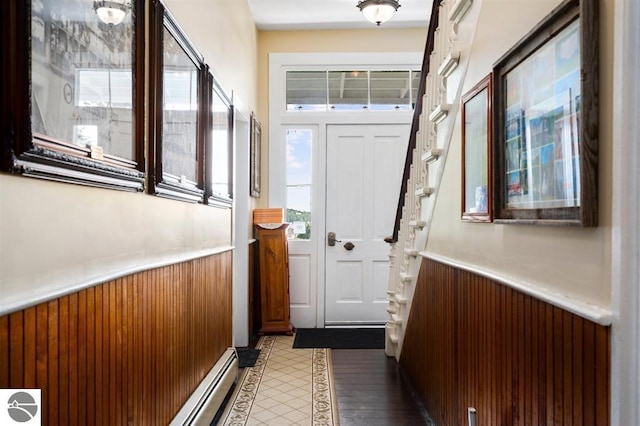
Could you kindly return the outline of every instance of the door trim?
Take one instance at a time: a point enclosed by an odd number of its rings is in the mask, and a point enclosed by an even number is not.
[[[233,258],[233,308],[232,312],[233,336],[233,345],[239,347],[248,346],[250,334],[249,325],[249,308],[248,303],[249,273],[248,269],[249,251],[249,217],[247,213],[250,209],[249,202],[249,123],[247,111],[235,91],[232,95],[234,112],[233,138],[234,178],[233,185],[234,195],[232,239],[235,250]]]
[[[611,424],[638,424],[640,420],[640,384],[639,380],[640,360],[637,355],[640,348],[640,313],[637,308],[640,303],[640,269],[637,264],[640,253],[640,230],[637,217],[640,200],[639,192],[640,171],[638,164],[640,153],[636,142],[640,128],[637,121],[629,118],[639,116],[640,102],[636,95],[640,86],[635,76],[639,62],[637,56],[627,54],[639,48],[640,28],[637,23],[640,18],[640,3],[628,1],[616,4],[614,21],[613,60],[614,81],[613,88],[612,139],[613,143],[612,176],[612,253],[612,307],[615,314],[612,328],[611,395]]]
[[[302,70],[311,68],[315,70],[326,68],[345,66],[352,67],[391,66],[421,68],[423,52],[366,53],[357,52],[353,53],[269,53],[269,88],[268,165],[268,207],[284,207],[286,199],[286,150],[284,135],[284,126],[318,126],[318,147],[313,152],[318,154],[314,160],[318,173],[315,174],[313,184],[314,192],[312,197],[313,215],[311,238],[315,243],[316,263],[315,289],[316,309],[316,327],[325,328],[325,255],[324,247],[326,231],[325,226],[326,168],[327,125],[336,124],[406,124],[411,122],[413,111],[396,111],[318,112],[287,112],[285,107],[286,103],[286,71],[293,69]]]

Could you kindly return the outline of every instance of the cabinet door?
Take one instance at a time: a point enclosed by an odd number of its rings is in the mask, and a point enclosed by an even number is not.
[[[281,332],[291,333],[291,327],[289,317],[289,281],[287,247],[285,232],[286,223],[283,228],[269,229],[258,228],[258,239],[260,259],[261,302],[262,316],[262,323],[261,334]]]

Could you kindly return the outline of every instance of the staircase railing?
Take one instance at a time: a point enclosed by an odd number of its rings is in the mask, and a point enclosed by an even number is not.
[[[423,103],[423,97],[425,93],[426,81],[426,77],[429,73],[430,57],[433,51],[435,34],[437,28],[440,8],[440,4],[443,0],[434,0],[430,17],[428,31],[425,48],[421,70],[421,77],[418,88],[412,123],[406,156],[403,175],[392,236],[387,242],[397,242],[400,225],[407,187],[413,156],[413,152],[416,146],[416,136],[419,129],[419,122],[422,111]]]
[[[387,240],[390,244],[390,266],[388,291],[388,319],[386,327],[386,355],[399,357],[421,259],[418,255],[425,247],[443,167],[444,161],[438,161],[445,156],[453,128],[452,118],[446,119],[450,111],[455,111],[463,79],[457,79],[455,83],[448,84],[447,79],[458,65],[460,58],[458,34],[458,24],[469,9],[473,0],[434,0],[425,49],[418,97],[415,107],[393,232]]]

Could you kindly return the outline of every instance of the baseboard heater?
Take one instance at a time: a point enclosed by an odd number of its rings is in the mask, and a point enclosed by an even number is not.
[[[170,425],[174,426],[183,425],[210,425],[224,401],[229,391],[238,377],[238,359],[237,354],[233,348],[229,347],[192,394],[171,422]]]

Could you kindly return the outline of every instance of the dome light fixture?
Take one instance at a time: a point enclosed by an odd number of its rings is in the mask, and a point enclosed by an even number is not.
[[[367,20],[379,26],[390,19],[395,11],[400,7],[399,0],[360,0],[357,5],[357,6],[363,14]]]
[[[130,0],[94,0],[93,8],[101,21],[110,26],[114,26],[120,24],[125,19],[127,11],[131,8]]]

